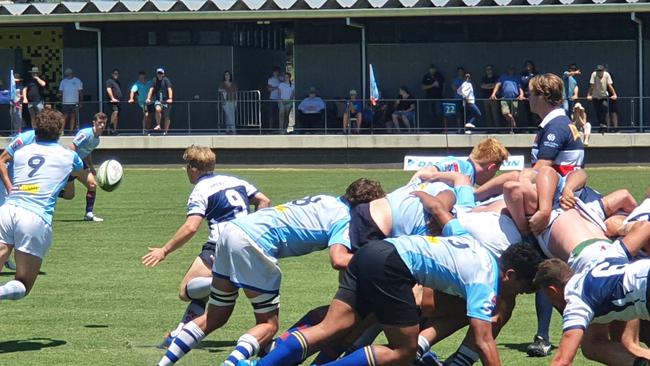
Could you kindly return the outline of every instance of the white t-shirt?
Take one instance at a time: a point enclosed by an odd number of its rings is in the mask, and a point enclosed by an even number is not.
[[[467,103],[474,104],[475,102],[475,98],[472,84],[468,81],[464,81],[461,85],[457,90],[457,93],[463,97],[466,101]]]
[[[75,104],[79,102],[79,91],[83,90],[83,85],[80,79],[74,77],[70,79],[65,77],[61,82],[60,81],[59,90],[62,94],[62,104]]]
[[[280,83],[281,83],[281,77],[278,77],[272,76],[268,79],[267,84],[271,87],[278,88]],[[276,90],[271,91],[270,94],[269,98],[272,100],[279,100],[280,98],[280,91],[276,89]]]
[[[604,71],[602,78],[598,78],[596,70],[591,75],[590,80],[590,84],[594,85],[592,94],[593,98],[602,99],[609,97],[608,86],[613,84],[611,76],[607,71]]]
[[[290,84],[285,82],[281,82],[278,87],[279,88],[280,98],[282,100],[291,100],[293,96],[293,93],[295,88],[294,84]]]

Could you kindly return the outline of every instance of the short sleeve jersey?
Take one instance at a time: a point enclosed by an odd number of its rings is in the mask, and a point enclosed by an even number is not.
[[[625,223],[631,222],[644,221],[650,221],[650,198],[646,198],[643,202],[634,209],[625,219]]]
[[[6,204],[14,205],[31,211],[42,218],[46,223],[51,224],[52,218],[56,204],[58,195],[65,185],[70,174],[83,168],[83,164],[77,153],[67,149],[55,142],[43,143],[35,142],[12,153],[14,170],[13,187],[6,200]]]
[[[393,237],[407,235],[424,235],[428,233],[427,222],[431,216],[425,211],[420,199],[411,193],[415,191],[422,191],[433,196],[445,190],[454,190],[444,183],[438,182],[424,182],[419,179],[388,194],[386,197],[391,208],[392,224],[392,229],[390,235]]]
[[[591,267],[587,271],[574,275],[565,286],[565,299],[567,304],[563,313],[563,330],[580,329],[586,329],[591,322],[605,324],[615,320],[625,321],[637,318],[650,320],[648,312],[647,295],[648,274],[650,270],[650,260],[646,259],[637,261],[629,264],[623,259],[610,258]]]
[[[237,218],[231,223],[241,228],[268,255],[275,258],[291,257],[305,255],[312,252],[324,249],[332,245],[341,244],[350,250],[349,227],[350,216],[348,204],[340,198],[324,195],[306,197],[270,208],[266,208],[242,218]]]
[[[245,180],[230,176],[209,174],[200,178],[189,197],[187,205],[187,216],[197,215],[205,218],[208,222],[210,233],[209,232],[208,242],[216,243],[219,236],[219,228],[218,224],[248,215],[250,206],[250,200],[259,192],[257,188]]]
[[[450,156],[434,164],[437,169],[441,172],[456,172],[460,173],[469,177],[471,184],[475,184],[476,176],[476,169],[474,164],[471,160],[467,159],[460,159],[456,157]]]
[[[75,136],[72,142],[75,147],[78,154],[81,159],[83,159],[90,155],[93,150],[99,145],[100,141],[100,137],[95,135],[92,127],[90,127],[79,130]]]
[[[578,132],[572,124],[570,120],[565,114],[563,109],[559,108],[552,111],[542,122],[535,137],[531,153],[531,163],[534,165],[539,159],[552,160],[552,167],[563,176],[575,170],[580,169],[584,166],[584,146],[581,140]]]
[[[490,322],[496,303],[499,280],[498,276],[499,272],[496,260],[486,251],[477,244],[474,238],[464,230],[457,220],[452,220],[445,226],[444,233],[452,235],[445,237],[417,236],[402,236],[385,240],[394,245],[399,255],[418,283],[426,287],[466,299],[467,305],[467,316]]]

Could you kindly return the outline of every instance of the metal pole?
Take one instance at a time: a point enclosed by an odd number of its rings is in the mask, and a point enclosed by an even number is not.
[[[346,25],[352,27],[357,28],[361,30],[361,58],[362,68],[361,66],[362,74],[362,99],[365,100],[369,98],[367,98],[366,67],[366,29],[365,25],[357,22],[353,22],[349,16],[346,20]]]
[[[101,29],[97,28],[81,26],[79,22],[75,22],[75,29],[79,31],[83,31],[92,32],[96,33],[97,37],[97,64],[98,70],[97,74],[98,82],[98,91],[99,111],[103,113],[103,92],[102,81],[103,67],[102,44]]]
[[[631,20],[637,24],[637,40],[638,62],[638,84],[639,106],[639,131],[643,133],[644,121],[644,85],[643,81],[644,77],[644,71],[643,64],[644,60],[643,53],[643,23],[641,19],[637,18],[636,13],[632,11],[631,16]]]

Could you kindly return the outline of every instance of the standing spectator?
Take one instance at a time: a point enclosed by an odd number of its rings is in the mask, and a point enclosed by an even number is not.
[[[270,126],[268,126],[272,128],[276,125],[275,120],[279,115],[280,97],[279,84],[283,81],[283,77],[280,75],[281,71],[280,67],[276,66],[273,68],[271,77],[268,78],[267,85],[267,89],[269,92],[269,109],[271,117]],[[279,119],[277,124],[279,129],[282,129],[282,123]]]
[[[579,97],[579,88],[576,76],[580,76],[581,72],[577,65],[574,63],[568,65],[567,71],[563,72],[564,92],[564,100],[563,105],[565,110],[568,116],[573,110],[573,106],[576,102]]]
[[[27,106],[30,117],[30,119],[33,129],[36,115],[44,109],[44,89],[47,83],[40,75],[40,71],[37,66],[33,66],[30,71],[31,77],[25,82],[25,86],[23,89],[23,101]]]
[[[609,105],[610,99],[615,101],[617,99],[617,95],[613,85],[612,78],[603,65],[598,65],[595,71],[591,73],[589,89],[587,95],[587,100],[591,102],[594,108],[601,131],[604,132],[609,127]]]
[[[498,80],[498,76],[494,73],[494,69],[493,65],[488,64],[485,68],[483,77],[481,81],[481,96],[485,113],[486,114],[485,123],[487,127],[497,127],[500,125],[499,102],[489,99]]]
[[[442,92],[443,94],[445,80],[444,76],[439,72],[437,66],[433,64],[431,64],[427,73],[422,77],[421,88],[425,93],[426,99],[430,100],[433,126],[435,127],[441,125],[440,110],[441,112],[440,101],[443,97]]]
[[[611,132],[618,132],[618,99],[610,96],[609,103],[609,117],[610,125],[607,127],[611,127]],[[612,82],[611,89],[613,90],[612,94],[616,96],[615,88]],[[610,77],[613,81],[613,78],[610,72]],[[609,72],[608,70],[605,71]]]
[[[520,83],[520,78],[515,75],[515,66],[508,66],[507,70],[507,74],[502,74],[497,82],[489,99],[497,100],[497,95],[500,93],[501,112],[508,123],[511,131],[509,132],[514,133],[514,128],[517,128],[516,120],[518,109],[518,101],[524,99],[524,93]]]
[[[82,99],[83,85],[82,81],[75,76],[71,68],[67,68],[64,72],[64,79],[60,82],[59,89],[59,96],[62,102],[61,111],[64,115],[65,119],[65,123],[69,128],[69,132],[73,132],[74,130],[78,129],[77,112],[80,105],[79,103]],[[65,125],[63,130],[65,131]]]
[[[15,95],[11,95],[12,99],[10,102],[10,118],[11,124],[12,134],[17,134],[22,131],[23,123],[22,113],[23,101],[23,96],[22,91],[24,87],[22,81],[21,75],[17,73],[14,73],[15,87]]]
[[[227,134],[236,134],[236,111],[237,95],[238,89],[237,84],[233,81],[232,74],[229,70],[225,70],[223,76],[223,77],[218,90],[221,94],[224,100],[223,109],[225,117],[226,131]]]
[[[343,130],[346,134],[351,126],[350,125],[350,120],[354,119],[356,123],[355,133],[359,134],[363,119],[363,102],[357,99],[357,91],[353,89],[349,91],[350,99],[347,103],[345,111],[343,115]]]
[[[573,123],[579,133],[584,146],[586,147],[589,145],[589,141],[591,132],[591,124],[588,122],[585,108],[577,101],[573,107]]]
[[[524,92],[524,99],[519,102],[519,127],[529,127],[533,125],[533,121],[537,119],[537,116],[531,112],[528,100],[529,92],[529,82],[531,78],[535,76],[540,74],[536,69],[534,62],[530,60],[526,60],[524,64],[524,69],[521,73],[521,87]]]
[[[463,117],[465,113],[462,107],[463,107],[462,96],[458,92],[458,90],[462,84],[465,80],[465,76],[466,72],[463,66],[457,68],[457,72],[456,77],[452,80],[451,87],[454,94],[454,99],[458,101],[455,102],[456,106],[456,110],[457,124],[460,125],[460,122]]]
[[[116,68],[112,71],[111,76],[106,82],[106,90],[107,96],[109,100],[109,104],[111,112],[110,120],[110,124],[113,128],[109,127],[109,134],[113,135],[117,135],[118,121],[119,123],[120,102],[122,99],[122,93],[121,86],[119,80],[119,69]]]
[[[479,109],[475,103],[475,98],[473,88],[471,81],[471,74],[467,73],[465,76],[465,81],[461,85],[457,91],[463,98],[464,106],[465,111],[471,113],[471,117],[464,125],[465,129],[465,133],[471,134],[471,130],[475,128],[475,122],[479,121],[481,117],[481,113]]]
[[[162,120],[165,123],[163,135],[167,135],[170,125],[170,112],[173,101],[173,86],[170,80],[166,76],[164,68],[158,68],[156,71],[156,77],[153,82],[153,84],[149,91],[147,99],[148,104],[153,103],[154,106],[156,125],[153,129],[160,132]]]
[[[315,87],[310,87],[308,94],[306,98],[302,100],[298,107],[298,109],[301,114],[300,123],[301,121],[301,128],[307,125],[311,127],[314,126],[318,126],[322,120],[322,114],[326,107],[325,102],[317,95],[317,91]]]
[[[411,132],[411,127],[414,121],[416,107],[415,102],[412,97],[409,90],[406,86],[401,86],[399,90],[399,94],[398,99],[395,103],[394,107],[394,111],[392,115],[393,126],[396,132],[400,132],[400,121],[405,125],[407,132]]]
[[[280,100],[278,105],[281,133],[286,133],[290,134],[293,133],[295,124],[295,113],[293,109],[295,88],[294,84],[292,82],[292,74],[286,71],[283,81],[278,86],[280,96]]]
[[[130,90],[130,95],[128,103],[132,104],[136,102],[136,96],[138,105],[142,110],[143,114],[143,118],[142,122],[143,126],[143,135],[145,131],[150,129],[150,104],[147,104],[147,98],[149,90],[153,84],[152,80],[146,79],[146,71],[138,71],[138,78],[132,86]]]

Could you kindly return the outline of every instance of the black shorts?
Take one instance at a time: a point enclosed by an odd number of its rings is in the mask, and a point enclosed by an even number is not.
[[[110,108],[109,109],[113,112],[120,112],[121,108],[119,102],[113,103],[114,102],[110,102],[109,105]]]
[[[364,245],[371,241],[378,240],[382,240],[386,238],[386,236],[380,229],[374,221],[371,216],[369,207],[369,203],[362,203],[357,205],[352,209],[350,223],[349,227],[350,239],[353,253],[354,252]]]
[[[618,113],[618,105],[617,100],[609,99],[609,113]]]
[[[77,109],[77,105],[75,104],[62,104],[61,107],[61,112],[64,114],[71,114],[75,113]]]
[[[71,182],[78,178],[77,177],[72,175],[69,175],[68,180],[68,182]],[[83,170],[88,170],[88,167],[86,163],[84,161],[83,166]]]
[[[215,243],[207,242],[203,245],[203,246],[199,256],[203,261],[206,266],[210,269],[212,269],[214,263],[215,253]]]
[[[362,319],[373,313],[377,318],[380,324],[405,327],[419,324],[420,314],[413,293],[412,289],[416,281],[392,244],[382,240],[370,242],[359,249],[352,259],[341,281],[335,298],[346,303],[355,309]]]

